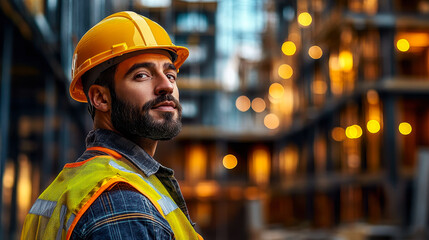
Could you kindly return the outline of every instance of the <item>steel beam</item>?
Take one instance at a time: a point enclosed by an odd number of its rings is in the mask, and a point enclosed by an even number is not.
[[[3,24],[3,47],[2,52],[1,79],[0,102],[0,159],[0,193],[3,194],[3,182],[2,182],[5,165],[8,157],[9,139],[10,106],[11,90],[11,70],[12,60],[13,38],[13,26],[10,24]],[[0,213],[0,237],[3,236],[3,227],[2,216]],[[3,205],[2,199],[0,196],[0,210],[2,209]]]

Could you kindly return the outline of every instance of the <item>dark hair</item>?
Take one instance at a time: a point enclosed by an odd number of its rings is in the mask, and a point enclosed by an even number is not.
[[[89,79],[89,75],[90,70],[84,74],[83,74],[81,78],[84,92],[88,101],[88,111],[94,121],[95,113],[95,107],[92,105],[88,95],[89,88],[93,85],[98,85],[103,86],[109,88],[110,93],[114,93],[114,77],[116,70],[117,66],[116,64],[112,66],[111,66],[100,73],[97,79],[93,80]]]

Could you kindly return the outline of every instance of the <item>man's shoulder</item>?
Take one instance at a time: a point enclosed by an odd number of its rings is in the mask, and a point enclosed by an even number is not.
[[[90,235],[110,234],[114,232],[122,234],[130,234],[147,235],[157,234],[161,236],[155,239],[171,239],[173,235],[172,229],[166,220],[162,216],[148,198],[136,190],[131,185],[124,183],[119,183],[102,193],[91,205],[78,222],[73,232],[73,236],[83,236],[87,237]],[[106,237],[111,235],[105,235]]]

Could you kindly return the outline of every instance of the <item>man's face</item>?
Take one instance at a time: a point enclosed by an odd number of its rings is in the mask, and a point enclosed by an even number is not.
[[[146,53],[130,58],[118,64],[114,81],[115,91],[111,91],[112,103],[112,109],[111,118],[113,127],[128,138],[142,137],[157,140],[167,140],[172,138],[180,132],[181,128],[181,107],[179,103],[179,93],[176,83],[177,71],[170,59],[166,55],[155,53]]]

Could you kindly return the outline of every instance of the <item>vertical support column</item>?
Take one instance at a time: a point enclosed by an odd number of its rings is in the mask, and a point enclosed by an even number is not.
[[[228,230],[226,225],[223,219],[227,219],[227,214],[228,216],[227,209],[227,202],[224,198],[220,198],[218,204],[215,204],[214,208],[217,213],[219,217],[215,221],[216,229],[215,240],[222,239],[227,239]],[[223,167],[221,163],[217,163],[220,165],[215,165],[216,172],[215,175],[216,180],[220,183],[221,188],[226,188],[230,180],[228,170]],[[222,159],[223,155],[228,154],[228,143],[224,140],[216,140],[216,145],[217,153],[216,159]],[[201,201],[200,199],[196,202]]]
[[[315,192],[316,191],[315,184],[315,161],[314,152],[315,136],[315,132],[318,127],[319,126],[316,125],[312,126],[307,129],[307,133],[305,134],[306,138],[305,139],[304,144],[307,144],[307,169],[307,179],[310,184],[308,187],[307,191],[307,199],[306,203],[307,207],[307,219],[312,223],[314,223],[315,218],[314,216],[315,212],[314,214]]]
[[[55,97],[55,84],[53,76],[49,73],[45,78],[45,101],[44,122],[43,145],[42,173],[42,180],[41,178],[42,189],[46,188],[49,184],[50,178],[54,172],[53,171],[54,160],[53,157],[54,132],[53,126],[54,124]]]
[[[393,29],[380,29],[380,46],[384,46],[380,48],[380,53],[382,64],[381,69],[382,67],[382,74],[384,78],[384,79],[388,79],[396,75],[395,63],[396,59],[395,54],[396,52],[394,44],[395,30]]]
[[[396,135],[397,129],[396,127],[397,123],[395,112],[396,100],[395,102],[394,96],[389,95],[384,97],[384,127],[385,131],[383,132],[384,140],[384,146],[383,150],[384,162],[388,169],[389,177],[391,184],[396,185],[397,181],[398,170],[397,149],[397,133]]]
[[[71,65],[73,50],[73,44],[71,41],[73,18],[72,19],[73,8],[71,0],[65,0],[61,1],[60,32],[61,54],[61,64],[66,73],[71,71]]]
[[[334,168],[334,155],[332,152],[333,138],[332,140],[331,133],[332,129],[335,127],[333,119],[333,117],[329,117],[326,122],[326,128],[324,131],[324,139],[325,137],[327,143],[326,146],[327,149],[326,154],[327,152],[326,159],[326,171],[328,175],[332,173],[334,173],[335,169]]]
[[[0,132],[1,136],[0,143],[0,192],[2,196],[3,190],[3,176],[5,165],[8,155],[9,133],[9,126],[11,87],[11,70],[12,60],[13,38],[13,28],[11,24],[3,24],[3,43],[1,69],[1,78],[0,113]],[[0,237],[3,236],[4,231],[2,221],[2,216],[0,213]],[[3,206],[2,197],[0,197],[0,211]]]
[[[427,213],[429,193],[428,189],[429,177],[429,149],[423,148],[418,150],[418,161],[413,186],[414,187],[413,194],[413,202],[412,202],[410,226],[413,236],[423,239],[426,232],[428,215]]]
[[[383,98],[384,100],[384,123],[383,140],[384,144],[383,149],[383,162],[388,172],[388,178],[387,191],[390,204],[388,209],[394,219],[396,219],[398,214],[397,208],[398,200],[397,188],[398,184],[398,162],[397,131],[397,121],[395,111],[396,102],[394,96],[388,95]]]
[[[388,180],[386,187],[387,196],[389,200],[388,211],[391,216],[390,217],[397,221],[401,214],[398,210],[399,199],[398,180],[398,160],[397,133],[397,118],[395,109],[396,105],[396,100],[394,96],[387,94],[382,97],[383,101],[383,118],[384,120],[382,160],[388,174]],[[396,75],[395,63],[396,61],[394,41],[395,35],[395,27],[390,28],[384,28],[380,29],[380,53],[381,59],[382,79],[387,80],[391,80],[392,77]],[[380,1],[379,9],[381,13],[388,14],[394,14],[393,1]]]
[[[382,13],[389,12],[393,12],[393,2],[395,1],[379,1],[379,6],[380,12],[384,12]]]

